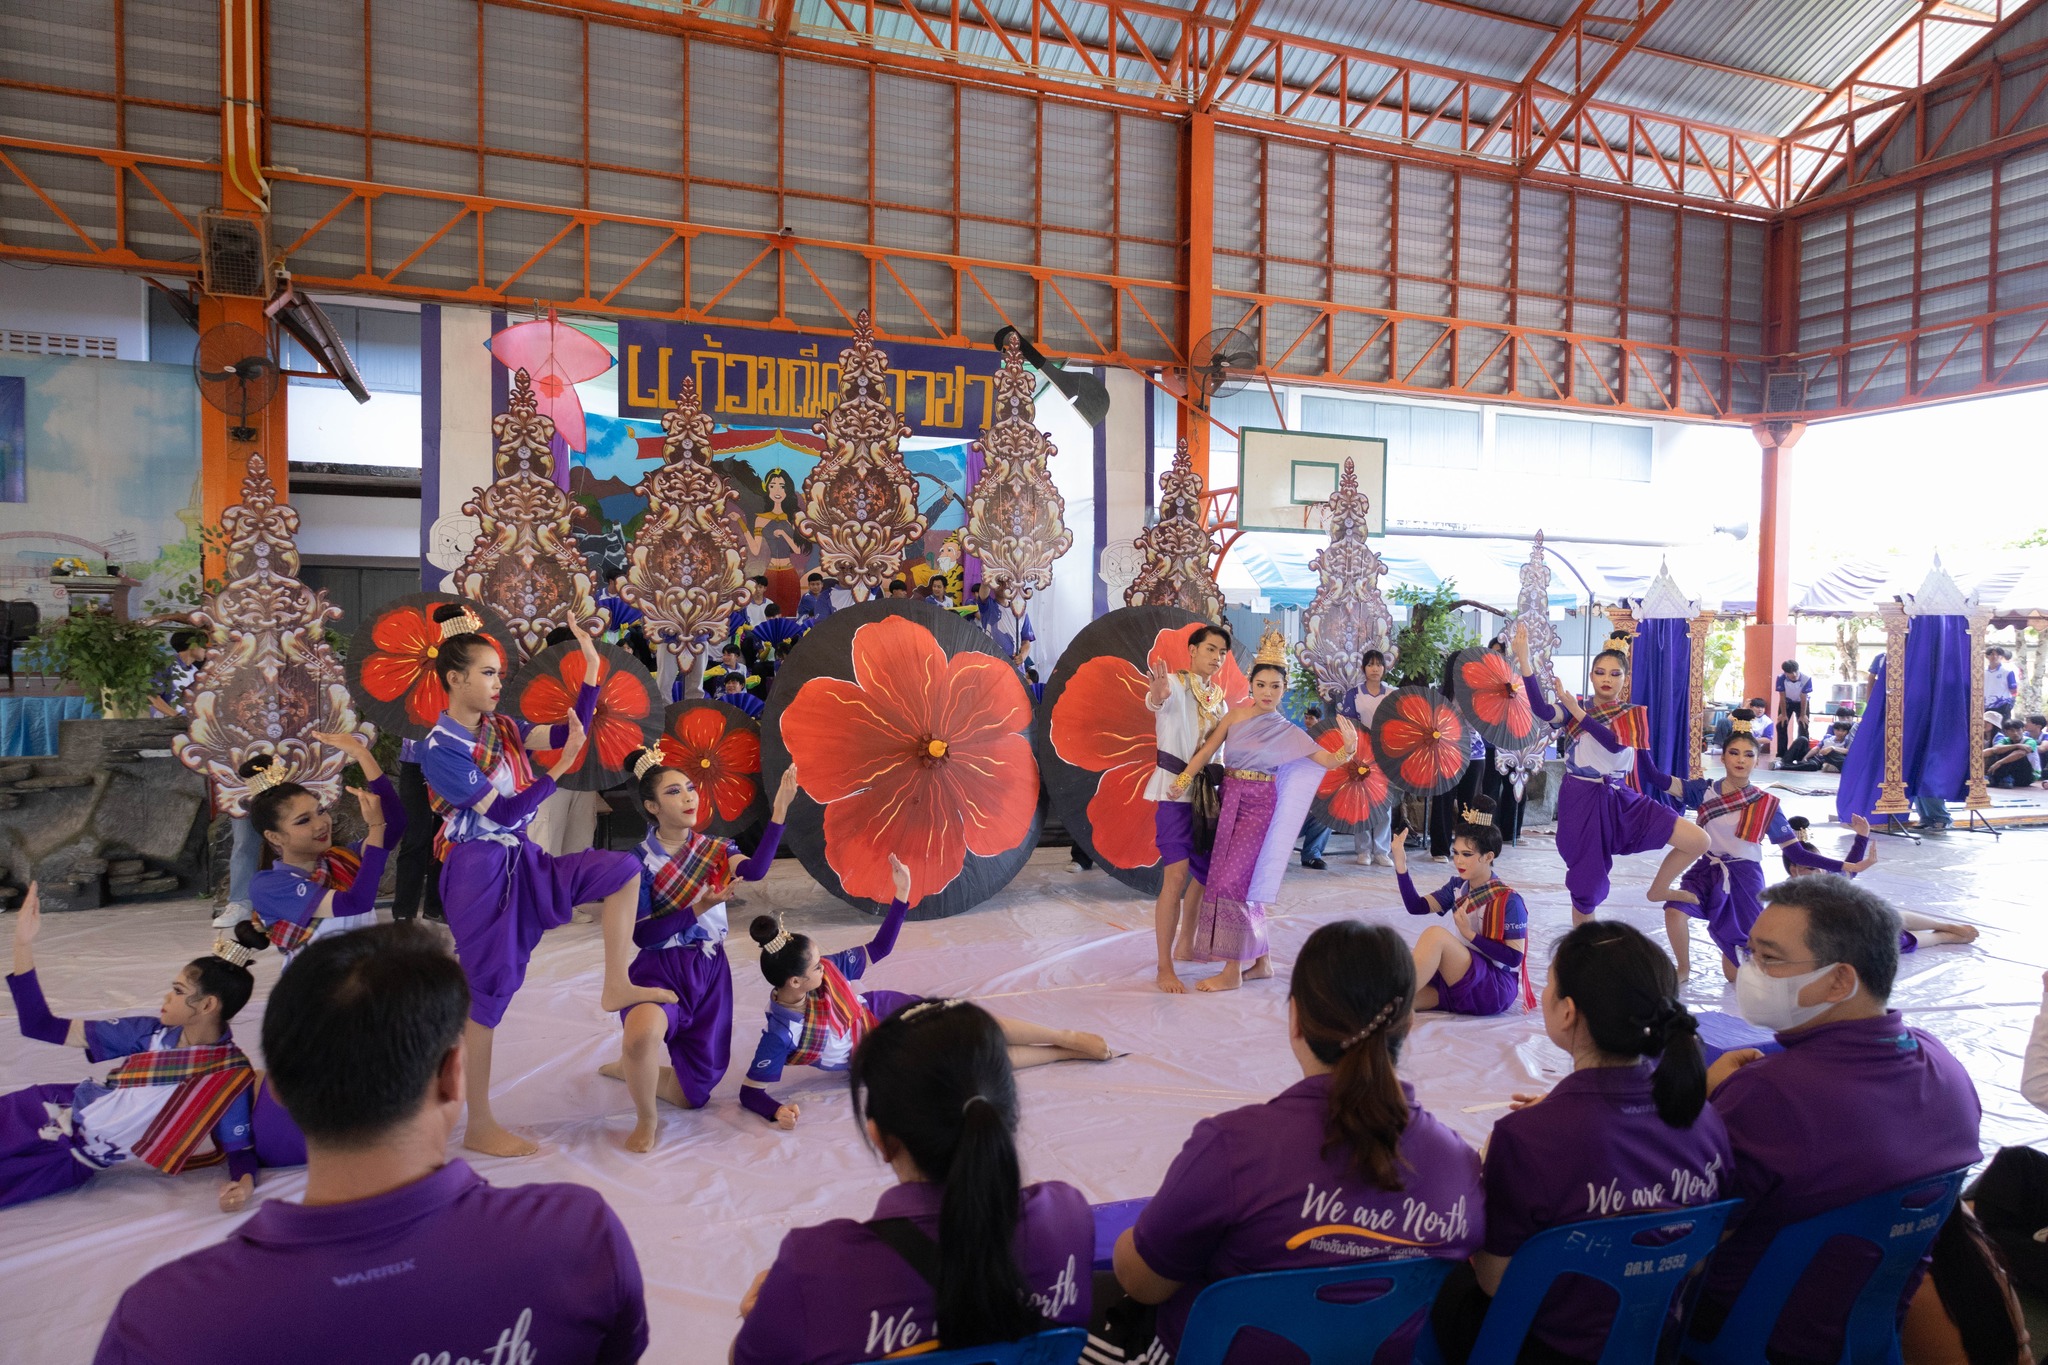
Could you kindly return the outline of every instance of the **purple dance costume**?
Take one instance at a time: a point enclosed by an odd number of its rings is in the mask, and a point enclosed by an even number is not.
[[[1735,962],[1760,912],[1764,882],[1761,845],[1766,838],[1779,846],[1788,866],[1801,866],[1831,873],[1842,872],[1843,863],[1825,857],[1798,841],[1775,796],[1749,785],[1724,794],[1719,779],[1704,778],[1685,781],[1683,802],[1699,811],[1697,822],[1708,834],[1710,850],[1687,869],[1678,887],[1694,895],[1699,903],[1667,902],[1665,906],[1706,922],[1710,935],[1728,961]]]
[[[1447,981],[1440,969],[1424,986],[1436,989],[1439,1010],[1484,1017],[1505,1013],[1514,1003],[1519,990],[1533,1004],[1528,985],[1525,952],[1510,945],[1515,941],[1527,942],[1528,916],[1522,896],[1494,878],[1475,888],[1461,878],[1453,878],[1427,898],[1418,892],[1405,871],[1396,878],[1407,912],[1419,915],[1447,915],[1455,909],[1471,909],[1481,913],[1480,928],[1466,944],[1472,956],[1468,971],[1455,983]]]
[[[786,1065],[810,1065],[824,1070],[844,1072],[861,1037],[880,1020],[919,1002],[922,997],[883,989],[856,993],[849,984],[863,976],[868,966],[891,953],[907,911],[907,901],[893,900],[876,935],[869,943],[818,959],[825,981],[797,1007],[784,1005],[770,995],[763,1031],[741,1091],[741,1105],[772,1124],[781,1105],[764,1087],[780,1079]]]
[[[1558,799],[1557,846],[1567,868],[1566,883],[1574,912],[1591,915],[1608,896],[1613,858],[1666,846],[1678,820],[1677,812],[1643,792],[1668,790],[1672,779],[1657,768],[1648,751],[1648,722],[1645,708],[1624,704],[1598,709],[1589,707],[1583,720],[1571,720],[1563,709],[1546,702],[1534,676],[1522,679],[1534,713],[1544,721],[1565,723],[1561,744],[1566,776]]]
[[[1192,808],[1186,793],[1175,794],[1172,786],[1203,739],[1226,714],[1228,702],[1220,686],[1194,678],[1190,673],[1176,673],[1170,679],[1167,699],[1155,707],[1147,696],[1147,707],[1154,713],[1156,766],[1144,789],[1145,798],[1155,803],[1155,837],[1162,869],[1186,861],[1192,881],[1207,884],[1212,854],[1197,847]]]
[[[1265,923],[1324,770],[1314,759],[1325,751],[1301,728],[1276,711],[1246,718],[1234,726],[1224,743],[1226,773],[1216,838],[1193,942],[1194,953],[1199,960],[1253,962],[1269,950]]]
[[[522,742],[531,727],[514,717],[488,715],[473,734],[444,713],[422,747],[421,766],[431,792],[447,809],[440,841],[446,845],[440,882],[445,915],[472,993],[470,1020],[485,1028],[496,1028],[523,980],[532,950],[546,931],[568,922],[576,905],[602,900],[633,880],[641,869],[633,854],[596,850],[551,857],[523,834],[541,803],[556,787],[547,775],[532,775],[523,750],[515,753],[483,732],[513,726]],[[574,711],[587,729],[597,703],[598,689],[585,684],[579,692]],[[498,794],[487,815],[474,806],[490,792]],[[557,726],[548,748],[566,742],[566,726]],[[479,758],[489,759],[488,773]]]
[[[760,880],[773,864],[783,829],[781,823],[769,823],[753,856],[743,858],[736,842],[692,833],[684,847],[671,854],[653,830],[636,850],[643,869],[639,914],[633,934],[639,950],[627,973],[633,985],[673,990],[677,1002],[655,1005],[667,1017],[664,1038],[679,1085],[690,1107],[700,1109],[729,1068],[733,1011],[732,981],[725,946],[729,917],[724,900],[695,913],[683,907],[707,881]],[[619,1012],[621,1024],[636,1006]]]

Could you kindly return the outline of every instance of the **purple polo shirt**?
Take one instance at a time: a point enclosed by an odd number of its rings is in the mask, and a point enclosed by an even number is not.
[[[1485,1251],[1508,1258],[1537,1233],[1561,1224],[1691,1206],[1723,1199],[1733,1162],[1729,1136],[1717,1112],[1709,1105],[1688,1129],[1671,1127],[1659,1117],[1652,1099],[1652,1068],[1648,1063],[1630,1067],[1582,1069],[1569,1074],[1538,1104],[1502,1116],[1492,1131],[1485,1160]],[[1592,1361],[1602,1353],[1618,1297],[1607,1286],[1582,1281],[1553,1284],[1534,1329],[1536,1337],[1564,1355]]]
[[[399,1363],[438,1359],[587,1365],[638,1360],[649,1342],[640,1269],[626,1232],[599,1194],[583,1186],[557,1183],[494,1188],[458,1159],[414,1183],[373,1198],[322,1207],[270,1200],[221,1243],[168,1263],[142,1278],[123,1295],[99,1345],[95,1365],[232,1365],[334,1359]]]
[[[1461,1261],[1480,1246],[1483,1227],[1480,1160],[1466,1143],[1415,1103],[1412,1086],[1401,1083],[1411,1116],[1399,1144],[1404,1190],[1376,1189],[1352,1169],[1347,1147],[1322,1154],[1330,1077],[1308,1076],[1268,1102],[1223,1113],[1198,1123],[1133,1229],[1134,1248],[1150,1270],[1183,1286],[1158,1309],[1159,1340],[1177,1351],[1194,1299],[1208,1283],[1233,1276],[1424,1254]]]
[[[844,1365],[876,1359],[930,1343],[936,1335],[934,1291],[907,1262],[859,1221],[841,1219],[788,1232],[733,1345],[733,1365]],[[1031,1299],[1042,1315],[1064,1326],[1086,1326],[1092,1309],[1091,1274],[1094,1240],[1093,1214],[1081,1192],[1062,1182],[1045,1182],[1025,1187],[1014,1246]],[[943,1185],[908,1182],[891,1188],[878,1200],[873,1219],[907,1218],[936,1241]]]
[[[1735,1167],[1729,1194],[1750,1201],[1731,1224],[1732,1232],[1708,1266],[1705,1297],[1723,1308],[1731,1304],[1778,1229],[1917,1179],[1947,1172],[1979,1161],[1980,1102],[1965,1069],[1930,1035],[1904,1025],[1900,1012],[1890,1011],[1876,1018],[1825,1023],[1775,1035],[1783,1049],[1732,1074],[1710,1097],[1732,1140]],[[1772,1347],[1801,1358],[1834,1360],[1841,1350],[1842,1322],[1875,1261],[1865,1245],[1848,1254],[1822,1255],[1804,1274],[1772,1339]]]

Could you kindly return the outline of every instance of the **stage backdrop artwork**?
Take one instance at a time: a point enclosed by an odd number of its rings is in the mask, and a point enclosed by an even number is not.
[[[20,376],[0,376],[0,502],[23,502],[27,501],[26,482],[26,379]]]
[[[1543,532],[1539,529],[1532,539],[1530,554],[1519,572],[1519,590],[1514,613],[1504,622],[1502,638],[1509,640],[1518,624],[1526,629],[1531,666],[1547,701],[1556,704],[1549,683],[1552,673],[1554,652],[1562,641],[1549,616],[1549,591],[1552,575],[1545,556]],[[1529,776],[1543,767],[1550,743],[1550,727],[1540,726],[1530,746],[1520,749],[1495,747],[1494,769],[1511,784],[1516,800],[1522,799]]]
[[[699,803],[694,826],[697,832],[736,840],[749,837],[764,824],[770,807],[760,781],[762,755],[758,721],[724,702],[698,698],[672,703],[666,710],[659,745],[663,763],[685,774],[698,791]]]
[[[1133,543],[1142,560],[1140,571],[1125,593],[1126,606],[1173,605],[1208,621],[1221,622],[1224,602],[1212,568],[1213,541],[1205,526],[1202,507],[1203,481],[1193,468],[1189,447],[1184,439],[1179,443],[1170,469],[1161,479],[1157,522],[1139,534]]]
[[[172,742],[179,760],[210,779],[226,812],[242,815],[249,793],[236,768],[258,753],[268,753],[286,768],[289,779],[313,790],[326,803],[338,798],[347,758],[340,751],[308,742],[309,731],[354,732],[367,743],[376,738],[374,729],[357,721],[343,665],[324,640],[327,623],[342,613],[298,580],[297,512],[279,502],[261,455],[250,457],[240,503],[224,511],[223,586],[194,613],[195,620],[210,631],[210,657],[194,684],[190,726]]]
[[[827,890],[863,910],[880,914],[892,897],[889,855],[896,855],[911,869],[910,916],[927,920],[959,913],[1003,889],[1035,849],[1041,820],[1039,771],[1030,740],[1031,706],[1021,678],[983,630],[956,615],[923,602],[873,601],[832,613],[809,634],[779,672],[761,724],[764,787],[772,791],[790,762],[797,765],[801,794],[791,809],[786,838],[808,871]]]
[[[646,511],[634,536],[622,596],[644,614],[648,639],[677,653],[687,675],[696,656],[724,640],[729,615],[740,605],[746,586],[746,544],[736,520],[738,499],[729,482],[712,468],[713,420],[702,410],[694,380],[684,378],[676,407],[663,416],[662,465],[647,475],[635,489],[647,497]]]
[[[1152,802],[1143,793],[1156,767],[1155,721],[1146,704],[1151,663],[1157,659],[1174,672],[1186,671],[1190,660],[1188,638],[1204,620],[1177,606],[1120,607],[1085,626],[1060,657],[1041,698],[1034,743],[1052,807],[1071,836],[1116,880],[1148,895],[1157,895],[1162,877]],[[1238,658],[1229,655],[1217,677],[1232,707],[1248,701],[1249,687]]]
[[[857,598],[882,595],[890,581],[901,573],[907,547],[923,538],[929,524],[919,508],[917,484],[897,448],[912,429],[887,399],[887,357],[874,345],[869,314],[863,309],[857,316],[854,342],[840,354],[839,401],[813,431],[826,443],[823,457],[804,480],[794,522],[797,533],[817,544],[822,571],[851,589]],[[769,589],[775,591],[775,569],[770,568]]]
[[[1363,683],[1362,656],[1370,648],[1385,653],[1390,673],[1395,662],[1392,617],[1377,584],[1386,566],[1367,541],[1370,501],[1360,488],[1354,459],[1346,457],[1335,491],[1323,508],[1329,543],[1312,558],[1309,567],[1319,575],[1318,593],[1302,615],[1303,640],[1296,655],[1315,675],[1318,689],[1325,698],[1342,697]]]
[[[972,493],[963,543],[966,553],[979,559],[982,578],[990,582],[1015,620],[1022,620],[1031,597],[1052,585],[1052,563],[1067,552],[1075,539],[1064,523],[1065,504],[1051,477],[1048,460],[1057,452],[1048,435],[1036,426],[1034,395],[1037,380],[1023,362],[1018,337],[1012,332],[996,378],[998,418],[972,449],[983,463]],[[1012,638],[1021,634],[1013,625]]]
[[[456,592],[488,603],[502,614],[521,652],[530,656],[544,648],[547,634],[575,619],[593,633],[602,629],[603,616],[594,599],[592,575],[572,544],[568,502],[553,480],[554,458],[549,447],[555,432],[553,421],[540,413],[528,373],[516,371],[506,413],[495,418],[494,481],[462,509],[480,520],[482,533],[454,576]]]

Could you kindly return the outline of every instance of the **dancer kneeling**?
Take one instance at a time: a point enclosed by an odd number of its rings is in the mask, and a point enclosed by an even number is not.
[[[1787,865],[1821,871],[1852,874],[1871,864],[1860,844],[1848,864],[1827,858],[1799,839],[1782,812],[1779,798],[1752,785],[1752,774],[1761,752],[1753,730],[1756,713],[1742,707],[1731,712],[1731,732],[1722,752],[1725,777],[1693,779],[1682,783],[1682,803],[1698,809],[1697,824],[1707,834],[1708,851],[1696,861],[1677,847],[1666,855],[1647,897],[1664,903],[1667,932],[1681,981],[1690,974],[1690,918],[1703,919],[1721,952],[1723,974],[1732,982],[1751,928],[1761,911],[1763,840],[1768,839],[1780,847]],[[1675,890],[1671,880],[1683,871]]]
[[[1202,1288],[1215,1280],[1263,1272],[1333,1266],[1418,1255],[1461,1261],[1480,1245],[1480,1158],[1462,1139],[1420,1107],[1394,1067],[1412,1022],[1413,966],[1400,937],[1385,926],[1339,921],[1315,929],[1301,949],[1289,982],[1288,1040],[1304,1078],[1270,1101],[1199,1121],[1152,1199],[1114,1246],[1114,1274],[1123,1291],[1139,1305],[1157,1305],[1156,1324],[1120,1305],[1096,1316],[1113,1337],[1106,1354],[1163,1363],[1179,1350],[1191,1307]],[[1409,1348],[1391,1338],[1378,1358],[1407,1360]],[[1419,1316],[1401,1335],[1412,1343]]]
[[[1196,983],[1199,991],[1235,990],[1245,976],[1258,980],[1271,975],[1265,924],[1323,771],[1349,762],[1356,750],[1356,729],[1347,717],[1338,719],[1343,744],[1335,751],[1325,749],[1278,710],[1287,688],[1284,646],[1276,633],[1269,632],[1250,675],[1251,704],[1231,711],[1203,742],[1173,786],[1180,793],[1221,746],[1226,770],[1214,846],[1192,947],[1197,960],[1225,962],[1223,972]]]
[[[1668,845],[1691,861],[1708,851],[1707,834],[1646,793],[1682,794],[1682,783],[1657,768],[1650,756],[1648,711],[1627,701],[1628,656],[1624,649],[1611,646],[1596,655],[1589,671],[1593,695],[1585,705],[1552,678],[1562,711],[1544,700],[1530,661],[1526,628],[1517,624],[1511,647],[1534,713],[1543,721],[1566,721],[1560,743],[1566,775],[1557,803],[1557,847],[1567,866],[1566,883],[1575,924],[1589,919],[1609,894],[1613,858]]]
[[[0,1097],[0,1209],[72,1189],[87,1182],[95,1172],[132,1158],[170,1175],[225,1160],[229,1181],[220,1188],[218,1203],[223,1213],[241,1210],[254,1187],[258,1162],[253,1139],[252,1103],[257,1074],[233,1039],[228,1023],[249,999],[254,983],[247,966],[251,950],[225,940],[178,971],[156,1015],[85,1021],[53,1016],[36,975],[33,945],[41,927],[39,887],[32,883],[15,922],[9,989],[24,1039],[84,1049],[89,1063],[124,1058],[102,1081],[34,1085]],[[212,1151],[198,1150],[210,1138]]]
[[[1502,1014],[1514,1003],[1519,989],[1525,1007],[1536,1003],[1527,968],[1528,913],[1521,895],[1493,877],[1493,865],[1504,844],[1493,822],[1494,802],[1481,796],[1465,807],[1453,832],[1451,850],[1456,876],[1429,896],[1420,895],[1409,878],[1405,852],[1397,840],[1392,851],[1402,902],[1411,914],[1448,915],[1455,931],[1433,924],[1424,929],[1413,950],[1418,989],[1415,1008],[1482,1016]]]
[[[764,1087],[780,1079],[785,1064],[810,1065],[827,1071],[845,1071],[860,1041],[880,1022],[918,1003],[921,997],[884,989],[856,993],[850,984],[892,951],[905,916],[911,887],[909,869],[892,854],[889,859],[896,895],[875,937],[868,943],[827,956],[819,954],[808,937],[785,930],[775,916],[759,915],[751,922],[750,935],[762,948],[759,964],[773,989],[761,1038],[741,1090],[741,1105],[782,1129],[793,1129],[800,1115],[800,1105],[779,1103]],[[1112,1054],[1098,1035],[997,1018],[1015,1068],[1073,1059],[1107,1061]]]
[[[677,995],[673,1004],[642,1003],[620,1013],[624,1033],[620,1060],[600,1068],[600,1073],[626,1082],[636,1109],[637,1123],[626,1143],[627,1151],[651,1151],[658,1131],[657,1098],[683,1108],[701,1108],[729,1068],[732,1022],[732,983],[725,947],[728,925],[725,898],[736,880],[758,881],[771,869],[799,778],[794,763],[785,770],[776,792],[770,818],[753,855],[744,858],[736,842],[695,833],[695,821],[703,796],[681,771],[664,766],[654,750],[638,750],[627,760],[653,828],[636,851],[644,868],[639,913],[633,936],[640,949],[628,972],[636,985],[665,987]],[[659,1065],[659,1047],[666,1045],[670,1066]]]
[[[322,809],[317,795],[298,783],[283,780],[284,766],[267,753],[252,758],[238,770],[251,792],[246,819],[263,842],[263,868],[251,882],[252,917],[235,926],[236,939],[253,950],[275,945],[288,960],[309,941],[375,923],[375,900],[390,847],[404,836],[407,826],[402,800],[366,745],[351,734],[312,733],[312,738],[342,752],[361,767],[368,789],[353,789],[368,828],[365,838],[354,846],[336,849],[332,841],[332,813]]]
[[[576,905],[600,900],[605,956],[601,1008],[619,1012],[640,1003],[674,1003],[674,991],[633,985],[628,975],[641,867],[631,854],[594,850],[557,857],[545,853],[524,836],[534,814],[579,754],[599,693],[593,684],[582,685],[570,720],[550,727],[532,727],[497,712],[505,666],[497,645],[481,633],[482,622],[461,605],[450,604],[435,611],[443,636],[434,664],[449,704],[425,743],[422,765],[434,809],[445,817],[435,851],[442,859],[441,884],[445,915],[472,995],[466,1037],[468,1116],[463,1145],[489,1155],[518,1156],[535,1153],[536,1144],[499,1126],[490,1107],[493,1034],[523,979],[532,950],[546,931],[569,922]],[[534,775],[527,750],[560,750],[561,756],[547,775]],[[598,672],[598,655],[588,635],[572,624],[590,678]]]
[[[851,1056],[849,1078],[856,1121],[901,1182],[882,1196],[870,1221],[838,1220],[786,1233],[771,1269],[756,1277],[739,1309],[745,1320],[731,1349],[733,1365],[830,1365],[1013,1340],[1051,1327],[1085,1325],[1091,1309],[1092,1214],[1081,1192],[1059,1181],[1021,1187],[1015,1136],[1019,1109],[1007,1026],[968,1001],[931,999],[910,1005],[874,1026]]]

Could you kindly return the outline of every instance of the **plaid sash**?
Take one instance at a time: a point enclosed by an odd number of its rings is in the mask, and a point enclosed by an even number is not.
[[[653,874],[650,884],[650,919],[681,912],[705,887],[729,881],[731,857],[736,848],[731,841],[692,834],[684,848],[667,857]],[[660,845],[650,838],[649,847],[659,849]]]
[[[1780,804],[1775,796],[1754,786],[1745,787],[1732,794],[1723,794],[1716,784],[1699,808],[1696,822],[1704,828],[1711,820],[1732,815],[1735,822],[1736,837],[1740,842],[1758,844],[1763,840]]]
[[[246,1056],[233,1042],[213,1045],[160,1049],[132,1055],[117,1065],[105,1081],[111,1089],[171,1085],[177,1087],[132,1150],[137,1159],[167,1174],[177,1175],[185,1169],[213,1164],[223,1160],[226,1153],[216,1150],[194,1157],[194,1150],[234,1100],[253,1084],[256,1076]]]
[[[1507,944],[1508,907],[1512,890],[1497,880],[1491,880],[1482,887],[1468,888],[1463,903],[1481,914],[1476,935]],[[1519,968],[1524,1008],[1533,1008],[1536,1000],[1529,974],[1525,927],[1525,946]]]
[[[820,989],[806,998],[802,1028],[796,1044],[786,1060],[791,1064],[814,1065],[822,1058],[827,1040],[834,1035],[848,1035],[856,1047],[867,1030],[876,1025],[875,1017],[832,961],[824,958],[820,963],[824,979]]]
[[[1649,720],[1646,708],[1624,701],[1602,704],[1587,701],[1584,705],[1585,719],[1605,723],[1621,743],[1638,750],[1646,750],[1650,747]],[[1574,741],[1582,734],[1582,722],[1575,718],[1566,723],[1565,732],[1569,740]],[[1626,785],[1640,793],[1641,787],[1635,770],[1631,768],[1625,778]]]
[[[325,891],[343,892],[351,888],[360,867],[360,856],[349,848],[332,848],[322,859],[320,864],[309,877],[313,885]],[[296,952],[314,937],[315,928],[310,918],[306,924],[298,924],[288,920],[267,921],[252,909],[251,921],[257,930],[266,934],[275,948],[284,953]],[[316,909],[319,897],[313,901]]]
[[[489,781],[501,763],[509,763],[513,778],[513,795],[531,786],[536,778],[517,725],[508,717],[494,712],[481,717],[471,758]],[[433,846],[436,860],[444,862],[452,843],[447,834],[447,818],[458,809],[429,784],[428,791],[430,806],[443,820],[442,828],[436,835]]]

